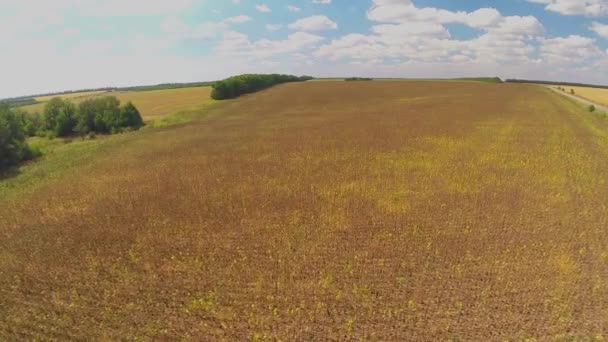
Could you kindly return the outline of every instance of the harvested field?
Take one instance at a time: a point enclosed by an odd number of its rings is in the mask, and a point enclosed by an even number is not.
[[[211,87],[193,87],[189,88],[168,89],[143,91],[109,92],[77,93],[61,97],[69,99],[76,103],[98,96],[115,96],[123,103],[131,101],[140,111],[145,120],[153,120],[182,111],[196,109],[209,102],[210,100]],[[40,103],[21,107],[26,111],[43,113],[45,103]],[[50,100],[53,96],[46,98],[42,98],[38,101]]]
[[[96,95],[101,95],[99,94],[107,93],[107,91],[103,90],[99,90],[101,91],[97,91],[81,92],[64,94],[58,95],[54,95],[35,97],[35,100],[39,102],[47,102],[54,98],[55,97],[60,97],[64,99],[68,99],[72,100],[89,97]]]
[[[148,130],[117,138],[116,149],[106,148],[91,159],[33,191],[0,200],[0,340],[44,339],[277,340],[588,340],[605,338],[608,330],[608,186],[608,122],[544,87],[520,84],[376,81],[372,82],[312,82],[288,84],[235,100],[213,105],[203,117],[187,124]]]
[[[593,102],[604,106],[608,106],[608,89],[598,88],[584,87],[562,86],[568,94],[572,88],[575,92],[575,95],[586,99]]]

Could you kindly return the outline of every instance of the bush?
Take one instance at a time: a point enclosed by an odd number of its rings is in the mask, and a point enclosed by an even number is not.
[[[25,134],[23,129],[20,115],[10,110],[7,104],[3,103],[0,103],[0,171],[3,171],[12,166],[13,166],[22,161],[34,158],[36,154],[35,151],[31,151],[25,140]]]
[[[256,92],[281,83],[306,81],[313,78],[309,76],[303,76],[299,77],[291,75],[271,74],[246,74],[228,78],[224,80],[216,82],[212,85],[212,90],[211,97],[216,100],[221,100],[235,98],[245,94]]]
[[[590,113],[591,112],[595,112],[596,108],[594,105],[590,105],[588,109]]]
[[[115,97],[101,97],[83,101],[77,107],[67,100],[63,100],[60,98],[54,98],[45,106],[44,123],[43,127],[47,130],[54,133],[55,136],[65,137],[75,133],[84,136],[91,132],[106,134],[122,132],[126,128],[139,129],[144,125],[142,117],[136,107],[130,102],[121,108],[120,101]]]
[[[571,89],[570,92],[573,96],[575,93],[574,89]]]

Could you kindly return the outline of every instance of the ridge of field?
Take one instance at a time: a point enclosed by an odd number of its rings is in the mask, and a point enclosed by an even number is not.
[[[81,161],[69,172],[20,197],[0,200],[0,340],[176,340],[571,340],[603,340],[608,319],[608,204],[608,121],[589,114],[576,103],[545,88],[532,85],[471,82],[311,82],[287,84],[231,101],[216,103],[198,119],[186,124],[122,135],[113,147]]]
[[[587,87],[583,87],[562,85],[560,87],[564,88],[567,93],[570,93],[571,89],[575,91],[575,95],[596,103],[604,106],[608,106],[608,89]],[[557,87],[556,85],[552,87]]]
[[[211,87],[206,86],[204,87],[179,88],[155,90],[137,91],[101,91],[95,92],[73,93],[57,96],[65,99],[69,99],[77,103],[94,97],[103,96],[115,96],[123,103],[130,101],[140,110],[142,117],[146,120],[154,120],[180,111],[193,109],[209,101],[210,101]],[[31,113],[35,112],[42,113],[44,109],[45,102],[56,96],[50,96],[37,99],[40,103],[24,106],[19,108]]]

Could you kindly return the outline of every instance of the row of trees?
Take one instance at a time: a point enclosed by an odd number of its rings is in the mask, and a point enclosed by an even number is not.
[[[278,74],[246,74],[244,75],[234,76],[221,81],[216,82],[212,85],[213,91],[212,89],[211,97],[216,100],[221,100],[235,98],[245,94],[256,92],[281,83],[307,81],[313,79],[311,76],[298,76]]]
[[[346,81],[370,81],[374,80],[372,78],[358,77],[351,77],[343,79]]]
[[[8,103],[0,102],[0,172],[23,161],[36,157],[39,153],[28,146],[26,140],[27,136],[55,136],[62,137],[76,135],[82,136],[93,133],[109,134],[138,129],[144,125],[141,115],[135,106],[131,103],[121,106],[119,100],[114,97],[101,97],[83,101],[77,105],[69,101],[58,98],[54,98],[45,105],[43,114],[30,114],[16,108],[10,108]]]
[[[34,157],[36,153],[30,149],[26,142],[26,132],[23,124],[25,120],[23,114],[14,111],[10,109],[8,103],[0,103],[0,172],[22,161],[30,159]]]
[[[41,120],[35,118],[32,120],[41,125],[42,130],[50,132],[57,136],[63,137],[75,134],[84,135],[91,132],[104,134],[113,133],[117,133],[129,130],[136,130],[143,126],[143,120],[137,108],[130,102],[123,106],[120,106],[120,101],[115,97],[108,96],[86,100],[78,104],[78,107],[68,100],[64,100],[60,98],[54,98],[45,105],[44,112]]]

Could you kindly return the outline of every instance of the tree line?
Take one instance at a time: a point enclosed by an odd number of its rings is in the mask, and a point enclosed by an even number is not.
[[[7,103],[0,102],[0,172],[25,160],[31,159],[39,154],[27,145],[26,138],[30,136],[63,137],[78,135],[83,137],[87,135],[91,137],[96,133],[105,134],[111,134],[140,129],[144,124],[143,120],[139,111],[131,102],[121,106],[119,100],[115,97],[102,97],[89,99],[81,102],[77,105],[68,100],[57,97],[49,101],[45,106],[42,114],[35,113],[31,114],[18,109],[10,108]]]
[[[511,83],[533,83],[537,84],[556,85],[560,85],[578,87],[584,87],[604,89],[608,89],[608,86],[582,83],[564,82],[547,81],[539,80],[534,80],[512,79],[508,79],[504,82]]]
[[[248,93],[253,93],[273,86],[279,84],[291,82],[299,82],[311,80],[313,78],[309,76],[298,76],[278,74],[245,74],[243,75],[235,76],[219,81],[213,83],[211,97],[216,100],[232,99]]]
[[[42,127],[35,127],[52,135],[62,137],[76,134],[83,135],[90,133],[112,134],[132,130],[138,129],[143,126],[143,120],[137,108],[130,102],[122,106],[117,98],[112,96],[93,98],[80,102],[77,106],[70,101],[59,98],[54,98],[45,105],[41,120],[38,120]],[[32,120],[36,120],[35,115]]]
[[[345,78],[344,81],[370,81],[374,80],[372,78],[358,77],[348,77],[350,78]]]

